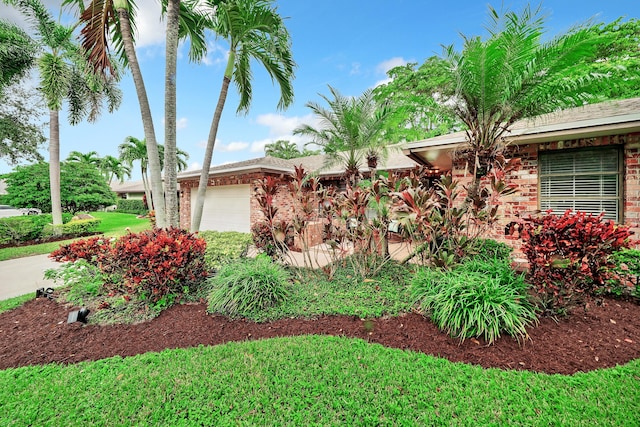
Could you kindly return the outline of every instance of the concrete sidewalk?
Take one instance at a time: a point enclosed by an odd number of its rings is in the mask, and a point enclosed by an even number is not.
[[[49,259],[47,254],[4,261],[0,261],[0,300],[22,295],[32,292],[39,288],[45,287],[50,287],[54,285],[53,281],[44,279],[44,274],[45,270],[58,267],[60,264]]]

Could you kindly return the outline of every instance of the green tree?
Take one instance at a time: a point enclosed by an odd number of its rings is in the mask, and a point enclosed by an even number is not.
[[[265,146],[265,155],[285,159],[290,159],[315,155],[320,154],[320,151],[310,150],[305,148],[301,151],[295,143],[287,140],[278,140]]]
[[[388,106],[390,112],[385,119],[382,131],[382,136],[385,141],[392,143],[416,141],[448,133],[458,129],[460,124],[450,110],[442,102],[446,94],[442,94],[442,88],[446,86],[448,76],[445,60],[436,56],[429,58],[416,69],[417,63],[411,63],[393,68],[387,73],[392,81],[376,87],[373,91],[374,98],[380,103]]]
[[[101,161],[100,157],[96,151],[91,151],[87,153],[82,153],[78,151],[71,151],[68,155],[66,161],[69,162],[78,162],[92,165],[98,167]]]
[[[123,182],[125,178],[131,178],[132,171],[131,166],[127,165],[120,159],[110,155],[107,155],[100,159],[99,168],[110,186],[112,182],[115,177],[119,182]]]
[[[99,170],[94,165],[76,162],[62,162],[61,167],[61,205],[64,212],[92,211],[115,203],[115,195],[109,188]],[[26,166],[17,166],[14,172],[4,175],[7,185],[7,194],[5,200],[15,207],[35,207],[40,209],[44,212],[51,212],[52,208],[50,194],[49,166],[44,161],[35,164]]]
[[[227,96],[229,85],[233,78],[240,96],[237,113],[247,112],[250,106],[252,96],[251,77],[251,59],[256,60],[263,66],[270,76],[278,85],[280,89],[279,109],[286,108],[293,100],[293,81],[295,64],[292,57],[290,36],[282,18],[269,0],[227,0],[218,5],[212,28],[219,37],[225,39],[229,44],[229,54],[220,92],[209,133],[195,203],[193,207],[193,218],[190,231],[198,231],[200,227],[213,152],[219,124]]]
[[[37,33],[43,53],[38,57],[38,67],[40,75],[40,89],[47,105],[50,119],[49,152],[51,202],[54,232],[59,232],[62,221],[62,214],[60,190],[60,152],[59,113],[63,106],[64,101],[67,101],[70,124],[76,124],[85,118],[91,122],[97,120],[102,108],[102,104],[105,100],[110,112],[117,108],[121,100],[121,93],[116,86],[117,74],[112,78],[105,79],[93,73],[87,62],[83,52],[75,42],[73,34],[74,28],[65,26],[55,22],[40,0],[6,0],[34,22],[34,29]]]
[[[177,48],[179,39],[189,38],[190,51],[189,55],[191,60],[199,60],[206,52],[206,41],[204,37],[204,30],[210,23],[209,17],[199,12],[201,8],[196,1],[162,0],[163,12],[167,14],[166,64],[165,73],[165,137],[169,148],[167,152],[169,167],[166,183],[169,196],[168,204],[165,200],[161,170],[161,160],[145,84],[137,59],[133,34],[135,23],[135,3],[130,0],[92,0],[85,9],[84,0],[64,0],[63,4],[71,4],[76,6],[80,12],[80,19],[84,26],[82,32],[82,45],[90,54],[90,60],[96,69],[102,72],[113,69],[109,56],[109,44],[112,40],[116,50],[126,62],[131,71],[139,103],[148,155],[148,166],[153,199],[148,197],[156,207],[156,224],[161,228],[170,225],[177,225],[177,197],[173,197],[177,183],[177,173],[174,173],[174,161],[172,157],[177,155],[175,141],[176,112],[175,105]],[[219,0],[207,0],[214,9]]]
[[[17,79],[25,75],[34,64],[38,49],[37,43],[20,28],[10,23],[0,20],[0,90],[12,83]]]
[[[16,164],[21,160],[32,161],[41,161],[42,157],[38,150],[45,143],[46,139],[43,132],[41,120],[45,112],[41,97],[36,91],[24,87],[22,82],[18,81],[6,87],[4,91],[0,91],[0,158],[5,158],[10,164]]]
[[[457,51],[453,45],[444,48],[444,59],[447,64],[449,86],[442,92],[454,94],[451,99],[452,111],[466,127],[467,145],[458,152],[470,168],[472,182],[467,188],[466,205],[479,198],[480,180],[493,168],[503,164],[503,137],[508,135],[511,125],[518,120],[582,104],[596,96],[601,77],[593,74],[589,68],[583,66],[583,60],[594,56],[599,46],[607,39],[603,36],[595,37],[590,26],[578,26],[564,34],[548,39],[544,36],[544,21],[540,9],[533,10],[527,5],[520,15],[510,11],[500,15],[496,10],[489,8],[491,20],[488,39],[463,36],[462,51]]]
[[[353,186],[357,182],[361,167],[365,161],[371,169],[376,169],[379,157],[385,158],[388,154],[388,146],[381,137],[381,132],[389,110],[375,101],[372,90],[366,91],[358,97],[344,97],[335,88],[328,86],[332,97],[320,95],[328,105],[328,109],[313,101],[306,104],[323,124],[317,129],[309,125],[300,126],[294,130],[294,134],[304,135],[311,138],[311,142],[321,147],[327,156],[325,167],[341,164],[344,168],[347,179]]]

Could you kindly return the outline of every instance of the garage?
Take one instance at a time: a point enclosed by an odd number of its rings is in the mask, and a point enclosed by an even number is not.
[[[250,185],[226,185],[207,188],[206,196],[200,230],[231,231],[250,232]],[[191,188],[191,201],[195,204],[197,188]]]

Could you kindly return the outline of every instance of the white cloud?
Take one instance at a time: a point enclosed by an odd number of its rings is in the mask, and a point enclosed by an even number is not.
[[[251,149],[249,150],[253,153],[263,153],[266,145],[274,142],[275,141],[269,138],[267,139],[266,139],[255,141],[251,144]]]
[[[164,44],[166,36],[166,24],[164,20],[161,20],[161,8],[160,3],[156,0],[137,0],[137,10],[135,19],[136,27],[136,48]]]
[[[218,43],[214,40],[207,40],[207,53],[202,61],[204,64],[209,66],[222,64],[225,65],[228,59],[229,52],[228,49]]]
[[[389,59],[380,63],[376,66],[376,71],[380,74],[386,74],[390,70],[396,67],[405,65],[410,62],[401,57],[395,57],[390,59]]]
[[[387,78],[385,79],[379,80],[374,84],[374,88],[391,82],[392,80],[391,78]]]
[[[188,120],[186,117],[181,117],[183,118],[178,118],[176,122],[176,127],[178,130],[187,128]]]
[[[249,147],[249,143],[243,142],[232,142],[228,144],[216,144],[215,149],[215,151],[222,152],[233,152],[240,151],[244,150]]]
[[[192,162],[186,170],[187,171],[192,171],[199,170],[202,168],[202,164],[199,162]]]
[[[361,64],[357,62],[355,62],[351,64],[350,76],[351,75],[357,75],[361,74],[360,67],[361,69]]]
[[[273,136],[292,135],[294,130],[301,125],[307,123],[315,125],[314,115],[310,114],[303,116],[299,116],[287,117],[281,114],[268,113],[260,115],[256,118],[256,122],[261,125],[265,126],[269,128],[269,135]]]

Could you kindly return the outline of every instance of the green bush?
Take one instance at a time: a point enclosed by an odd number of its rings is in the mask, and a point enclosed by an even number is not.
[[[91,219],[75,220],[63,224],[62,229],[62,235],[84,235],[89,233],[93,233],[97,232],[102,220],[98,218]],[[43,236],[49,236],[53,235],[53,227],[51,224],[47,224],[43,230]]]
[[[3,218],[0,218],[0,244],[15,243],[39,239],[44,236],[44,227],[52,222],[52,214],[43,214],[41,215],[27,215]],[[71,219],[72,215],[68,213],[63,214],[63,222],[67,222]]]
[[[117,209],[118,212],[135,214],[138,215],[144,215],[148,213],[148,210],[145,206],[143,200],[137,199],[118,199],[116,203]]]
[[[422,309],[440,329],[454,337],[462,339],[481,336],[490,344],[504,332],[519,340],[527,337],[526,327],[537,320],[533,306],[529,303],[523,276],[514,274],[506,261],[475,261],[463,263],[452,271],[444,272],[439,270],[427,269],[419,270],[412,282],[412,294]]]
[[[286,299],[289,293],[289,274],[281,265],[274,263],[267,255],[260,255],[253,259],[250,258],[224,265],[215,277],[210,279],[213,290],[209,294],[208,304],[210,312],[217,312],[232,316],[250,316],[255,313],[278,304]]]
[[[615,266],[612,268],[613,274],[612,279],[608,280],[603,292],[604,293],[616,296],[629,295],[640,298],[640,287],[638,284],[638,278],[640,275],[640,250],[634,249],[623,249],[613,253],[608,260]]]
[[[246,255],[247,250],[252,241],[251,234],[247,233],[235,232],[202,231],[197,234],[206,241],[205,260],[208,270],[216,270],[220,268],[225,264],[238,259]]]
[[[86,303],[101,294],[101,290],[106,282],[106,276],[100,271],[99,267],[93,265],[84,259],[79,259],[73,262],[66,263],[55,269],[49,269],[45,271],[45,278],[65,286],[62,292],[63,297],[65,301],[78,306],[86,305]]]
[[[513,252],[513,248],[506,244],[492,239],[486,239],[478,238],[473,241],[468,250],[467,258],[471,258],[483,260],[491,260],[495,259],[502,260],[509,260],[512,252]]]

